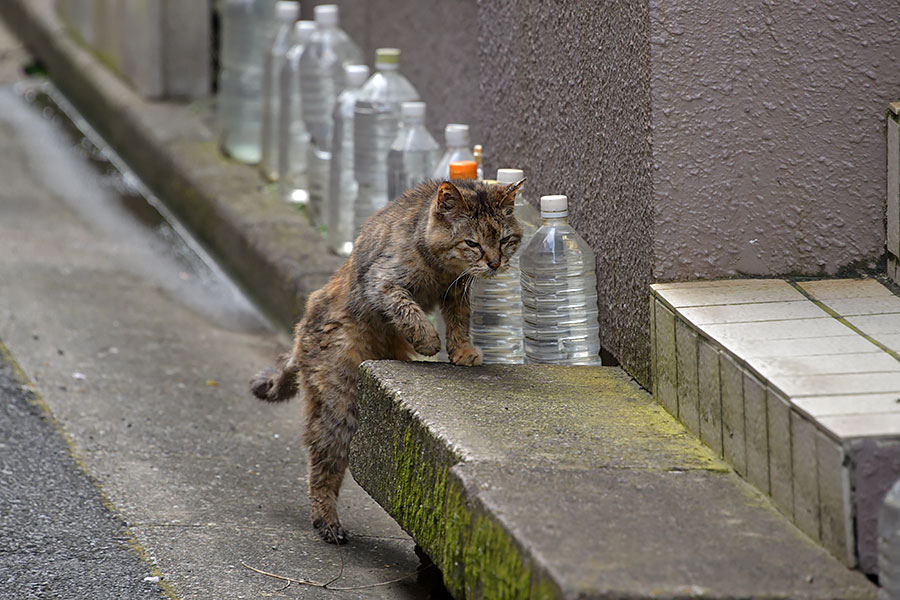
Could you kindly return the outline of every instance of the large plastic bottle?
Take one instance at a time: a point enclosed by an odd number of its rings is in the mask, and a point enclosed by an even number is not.
[[[263,90],[261,132],[261,152],[260,169],[264,177],[271,181],[278,180],[278,136],[281,72],[287,51],[292,47],[294,24],[299,16],[299,4],[292,0],[280,0],[275,7],[275,18],[279,25],[271,45],[268,48],[264,56],[263,77]]]
[[[364,85],[356,102],[354,118],[354,167],[358,188],[354,224],[356,234],[367,219],[389,201],[387,189],[387,155],[399,129],[402,102],[419,100],[418,93],[409,81],[398,72],[400,52],[397,48],[381,48],[376,51],[376,71]]]
[[[317,28],[302,54],[300,61],[300,81],[304,119],[310,138],[307,166],[308,190],[309,194],[308,213],[314,224],[323,225],[325,220],[324,205],[328,198],[328,189],[332,144],[334,107],[338,96],[343,87],[343,65],[363,62],[362,52],[343,30],[339,28],[338,6],[334,5],[319,5],[314,8],[314,15]]]
[[[354,238],[354,208],[357,192],[357,187],[353,165],[354,157],[353,145],[355,104],[362,86],[370,74],[367,65],[345,65],[344,70],[345,88],[339,96],[335,106],[332,154],[330,166],[329,199],[328,203],[327,240],[332,251],[341,256],[349,256],[352,250]]]
[[[222,35],[220,84],[217,102],[217,123],[222,150],[234,159],[249,164],[257,164],[260,159],[261,100],[263,64],[263,55],[275,28],[274,12],[275,0],[225,0],[221,3]]]
[[[299,64],[300,58],[315,29],[315,22],[306,20],[295,23],[292,35],[292,45],[285,54],[280,76],[279,124],[277,129],[278,145],[277,159],[279,178],[279,194],[284,201],[296,204],[304,204],[308,203],[307,180],[307,156],[309,144],[309,137],[302,114],[302,102],[299,84],[300,77]]]
[[[541,212],[542,224],[522,254],[520,262],[523,302],[525,359],[527,363],[550,363],[576,365],[601,365],[595,266],[595,258],[590,247],[568,223],[568,201],[565,195],[549,195],[541,197]]]
[[[524,199],[524,184],[515,197],[515,214],[523,228],[523,235],[518,249],[511,259],[507,270],[489,279],[476,279],[473,285],[470,298],[471,316],[471,335],[473,344],[482,350],[484,364],[524,363],[524,348],[521,283],[520,278],[520,261],[522,253],[542,223],[537,210]],[[521,181],[525,176],[521,169],[498,169],[497,184],[508,185]]]
[[[877,529],[878,541],[878,562],[880,591],[879,592],[879,600],[895,600],[900,598],[900,479],[888,491],[879,512]]]
[[[407,190],[430,177],[440,156],[440,146],[424,125],[425,121],[426,106],[424,102],[404,102],[401,106],[401,114],[402,126],[391,146],[388,156],[388,199],[395,199]]]
[[[445,179],[449,178],[449,165],[451,162],[475,160],[469,136],[469,126],[465,124],[450,123],[445,126],[445,137],[446,149],[439,161],[432,174],[435,179]]]

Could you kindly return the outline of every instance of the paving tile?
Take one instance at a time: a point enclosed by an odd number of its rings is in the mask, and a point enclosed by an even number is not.
[[[886,334],[900,334],[900,313],[889,313],[885,314],[847,317],[846,320],[865,333],[876,339],[881,335]]]
[[[856,567],[856,556],[853,531],[849,470],[845,463],[845,453],[843,447],[820,431],[817,434],[816,444],[819,491],[821,544],[846,565],[851,568]]]
[[[874,437],[893,438],[900,437],[900,413],[878,413],[824,416],[817,419],[818,424],[836,437],[842,440],[867,437]]]
[[[896,313],[900,313],[900,297],[892,295],[887,296],[834,299],[825,302],[826,306],[840,315],[845,316]]]
[[[822,318],[786,320],[780,321],[768,321],[745,323],[713,324],[699,325],[700,330],[715,340],[720,341],[735,339],[743,341],[754,340],[769,340],[815,338],[844,335],[854,333],[850,329],[835,319],[830,317]]]
[[[794,406],[812,418],[817,419],[826,416],[836,416],[858,414],[883,413],[900,413],[900,393],[885,393],[883,394],[863,394],[799,397],[792,399]]]
[[[821,356],[835,354],[860,353],[871,352],[884,352],[879,347],[845,327],[847,333],[839,336],[827,336],[819,338],[805,338],[782,340],[752,340],[730,339],[721,342],[732,353],[745,359],[760,357],[805,356]],[[897,342],[900,343],[900,335]]]
[[[744,304],[733,304],[680,308],[679,313],[692,323],[696,325],[798,319],[819,318],[828,317],[827,313],[812,302],[805,299],[796,301],[782,302],[767,302]]]
[[[743,385],[746,451],[747,472],[746,479],[766,495],[770,493],[769,468],[768,423],[766,401],[766,385],[755,376],[745,371]]]
[[[681,319],[676,317],[677,384],[678,402],[678,418],[690,432],[699,438],[700,432],[698,397],[698,335]]]
[[[658,289],[654,290],[658,295],[675,308],[729,304],[769,302],[796,301],[806,299],[803,295],[789,284],[781,280],[744,280],[752,283],[737,285],[713,287],[682,287],[670,289]]]
[[[900,353],[900,334],[880,334],[872,337],[885,347],[895,352]]]
[[[885,352],[870,353],[872,352],[861,353],[809,356],[758,357],[753,359],[751,363],[754,369],[767,378],[780,375],[808,375],[865,373],[880,372],[895,372],[900,373],[900,361]]]
[[[804,396],[885,393],[900,392],[900,373],[892,372],[878,372],[876,373],[821,375],[801,376],[781,375],[771,378],[772,382],[785,393],[792,398]]]
[[[793,518],[793,492],[791,454],[790,401],[775,390],[769,387],[766,391],[767,414],[768,424],[768,450],[770,485],[770,495],[775,506],[788,517]]]
[[[757,289],[762,285],[771,285],[785,283],[782,279],[720,279],[718,280],[698,280],[683,282],[664,282],[652,284],[650,287],[655,291],[663,291],[677,289],[723,288],[752,288]]]
[[[722,442],[722,412],[721,389],[719,370],[719,351],[704,338],[700,336],[698,352],[698,400],[700,415],[700,439],[721,456],[723,451]]]
[[[747,473],[746,456],[744,408],[743,389],[743,371],[731,357],[724,353],[720,353],[720,367],[722,410],[723,442],[723,455],[726,460],[743,477]]]
[[[678,412],[677,393],[675,322],[674,314],[662,304],[657,302],[655,313],[655,319],[657,363],[657,370],[659,377],[656,400],[661,405],[671,414],[677,417]]]
[[[839,298],[875,297],[892,295],[891,291],[876,280],[872,279],[835,279],[803,282],[798,284],[803,290],[818,300],[824,301]]]
[[[820,539],[819,501],[816,438],[817,433],[815,425],[797,412],[792,410],[790,415],[792,448],[792,473],[793,477],[794,519],[795,524],[805,533],[817,541]]]

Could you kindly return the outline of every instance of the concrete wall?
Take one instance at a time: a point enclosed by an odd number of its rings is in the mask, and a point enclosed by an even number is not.
[[[654,277],[661,280],[737,275],[834,274],[847,265],[874,266],[884,251],[885,118],[888,102],[900,96],[900,15],[895,1],[849,2],[838,0],[800,0],[793,2],[735,0],[702,0],[690,3],[650,0],[654,219]]]

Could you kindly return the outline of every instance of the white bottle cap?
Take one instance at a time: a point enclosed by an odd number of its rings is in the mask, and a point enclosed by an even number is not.
[[[399,60],[401,52],[398,48],[378,48],[376,51],[376,56],[375,61],[376,69],[381,71],[388,70],[397,70],[399,66]]]
[[[424,121],[426,110],[426,103],[419,101],[409,101],[401,103],[401,117],[404,122],[409,122],[420,123]]]
[[[450,123],[445,126],[445,139],[447,147],[452,147],[469,146],[469,126],[466,124]]]
[[[316,29],[316,25],[314,21],[306,20],[296,21],[294,28],[294,35],[301,44],[307,43],[311,38],[312,34]]]
[[[323,5],[318,5],[314,7],[314,18],[317,25],[322,26],[327,26],[336,27],[339,21],[338,12],[338,6],[333,4],[327,4]]]
[[[362,86],[368,78],[369,74],[369,68],[367,65],[359,64],[349,64],[344,66],[344,76],[346,88],[356,88]]]
[[[502,168],[497,171],[496,180],[498,184],[510,184],[515,183],[524,179],[524,171],[520,169]]]
[[[296,21],[299,16],[299,4],[292,0],[279,0],[275,6],[275,13],[276,19],[280,21],[291,22]]]
[[[568,205],[567,196],[563,195],[546,195],[541,197],[540,202],[541,209],[540,213],[542,218],[563,218],[568,216]]]

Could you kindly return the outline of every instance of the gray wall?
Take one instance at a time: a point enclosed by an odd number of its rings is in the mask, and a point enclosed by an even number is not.
[[[654,210],[654,277],[664,280],[736,275],[833,274],[852,263],[871,268],[884,252],[885,147],[884,120],[888,102],[900,97],[900,19],[896,0],[861,2],[802,0],[797,2],[708,0],[687,3],[651,0],[651,74]]]

